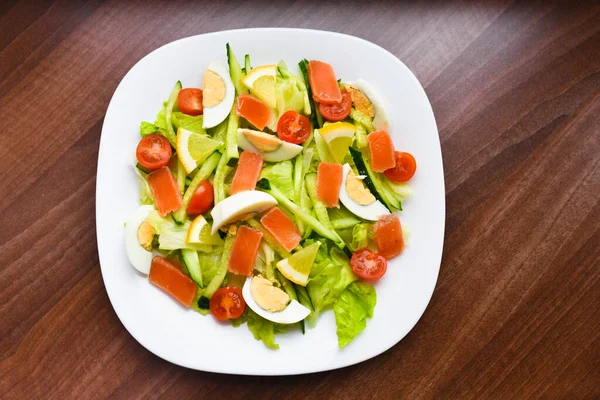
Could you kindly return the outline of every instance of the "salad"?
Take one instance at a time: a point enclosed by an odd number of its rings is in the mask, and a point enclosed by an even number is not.
[[[315,326],[322,312],[333,309],[339,346],[344,347],[363,331],[376,306],[376,288],[369,283],[384,277],[389,259],[403,253],[406,233],[397,217],[403,202],[412,192],[407,183],[417,170],[413,155],[395,149],[390,136],[383,102],[373,87],[362,79],[351,82],[339,80],[330,64],[316,60],[300,60],[298,74],[293,73],[284,62],[252,67],[247,54],[242,67],[227,43],[227,62],[211,61],[204,72],[202,88],[184,88],[178,81],[153,122],[141,122],[134,169],[139,188],[140,205],[125,224],[125,243],[129,261],[139,272],[185,307],[237,327],[245,323],[254,336],[270,348],[277,349],[276,333]]]

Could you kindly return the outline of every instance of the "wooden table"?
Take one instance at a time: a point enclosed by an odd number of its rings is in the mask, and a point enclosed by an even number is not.
[[[244,4],[216,1],[208,4],[147,1],[99,2],[5,1],[0,4],[0,376],[0,398],[191,398],[355,399],[442,398],[600,398],[600,35],[600,5],[591,3],[429,2],[419,4],[256,1]],[[94,214],[96,165],[102,120],[115,87],[133,64],[151,50],[178,38],[217,30],[275,25],[333,30],[361,37],[385,47],[404,61],[424,85],[436,115],[443,150],[447,197],[447,217],[444,253],[438,283],[429,307],[412,332],[389,351],[367,362],[340,370],[303,376],[272,378],[226,376],[189,370],[163,361],[139,345],[121,325],[110,304],[103,285],[97,255]]]

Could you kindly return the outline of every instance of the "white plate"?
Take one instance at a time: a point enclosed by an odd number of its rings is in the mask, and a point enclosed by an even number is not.
[[[423,314],[435,287],[441,259],[445,218],[445,197],[441,151],[435,119],[425,92],[411,71],[391,53],[374,44],[355,37],[329,32],[293,29],[270,28],[217,32],[178,40],[155,50],[140,61],[128,72],[116,89],[107,111],[102,131],[98,164],[96,202],[97,236],[102,275],[111,302],[122,323],[137,341],[159,357],[182,366],[212,372],[255,375],[282,375],[308,373],[344,367],[376,356],[400,341],[412,328]],[[301,59],[318,59],[332,64],[337,76],[345,80],[366,79],[379,91],[387,110],[391,132],[396,148],[413,153],[419,168],[411,183],[415,195],[404,204],[401,221],[412,229],[409,246],[401,255],[390,262],[386,276],[376,284],[378,297],[374,315],[364,332],[344,349],[338,349],[333,312],[327,312],[321,318],[316,328],[307,330],[305,337],[299,331],[276,336],[280,349],[273,352],[254,339],[247,327],[234,328],[184,308],[151,284],[128,263],[124,247],[123,224],[138,204],[137,186],[131,165],[134,152],[139,139],[139,125],[142,120],[152,121],[177,80],[181,80],[184,87],[200,87],[205,64],[213,60],[226,61],[225,45],[228,41],[239,59],[248,52],[253,65],[278,62],[282,58],[290,66],[296,66]]]

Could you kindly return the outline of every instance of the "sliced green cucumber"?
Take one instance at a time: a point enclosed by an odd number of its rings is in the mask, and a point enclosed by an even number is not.
[[[203,284],[201,268],[197,251],[189,249],[181,249],[182,258],[188,270],[190,276],[198,286],[202,288]]]

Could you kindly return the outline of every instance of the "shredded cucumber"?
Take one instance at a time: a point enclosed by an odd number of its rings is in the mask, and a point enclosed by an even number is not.
[[[179,80],[175,85],[169,97],[165,111],[166,131],[165,133],[168,140],[173,147],[176,147],[176,134],[173,128],[172,119],[172,112],[177,100],[177,97],[182,88],[182,84]]]
[[[225,240],[223,251],[220,261],[219,266],[215,275],[206,288],[203,293],[203,296],[210,299],[216,290],[220,287],[224,280],[228,270],[228,266],[235,238],[235,236],[228,234]]]
[[[257,188],[270,194],[282,205],[295,215],[297,219],[301,220],[311,227],[316,232],[322,236],[333,241],[340,249],[345,249],[345,244],[336,232],[330,227],[328,227],[308,213],[303,210],[297,205],[291,201],[276,187],[270,184],[268,180],[262,178],[257,184]]]
[[[295,289],[293,283],[284,276],[278,271],[276,271],[276,274],[277,278],[281,284],[283,289],[288,295],[290,299],[298,301],[298,297]]]
[[[266,229],[257,221],[253,219],[249,219],[247,222],[250,226],[257,230],[261,231],[265,240],[280,257],[284,258],[288,258],[292,254],[290,252],[286,251]]]
[[[195,281],[198,286],[202,288],[203,284],[201,268],[199,259],[197,251],[189,249],[181,249],[182,258],[188,270],[190,277]]]
[[[213,185],[214,191],[214,205],[226,198],[226,193],[225,180],[228,174],[231,172],[232,168],[227,165],[227,157],[223,156],[219,160],[215,174]]]
[[[311,173],[306,175],[305,181],[309,196],[312,202],[314,210],[318,220],[325,226],[329,229],[333,230],[334,228],[329,218],[328,212],[326,207],[317,197],[317,192],[316,185],[317,177],[315,173]]]
[[[250,56],[251,55],[247,54],[245,56],[245,73],[248,74],[252,69],[250,61]]]
[[[208,179],[219,162],[222,157],[219,152],[213,152],[204,162],[188,186],[183,197],[182,205],[173,215],[174,219],[181,222],[186,218],[187,214],[186,210],[194,194],[200,185],[204,180]]]
[[[372,133],[375,129],[372,123],[372,118],[362,113],[354,108],[352,108],[350,113],[350,117],[356,122],[360,124],[366,129],[367,133]]]
[[[244,73],[234,53],[233,52],[229,43],[226,43],[226,49],[227,55],[230,74],[233,83],[237,93],[239,95],[248,93],[248,89],[242,84],[241,80],[244,76]]]
[[[237,131],[239,126],[239,118],[235,110],[236,105],[235,102],[229,115],[227,127],[226,140],[226,148],[225,157],[227,162],[232,159],[239,159],[238,145],[237,141],[238,135]]]
[[[361,123],[355,123],[356,130],[355,132],[356,144],[359,149],[363,149],[367,147],[368,145],[367,133],[364,127]]]

